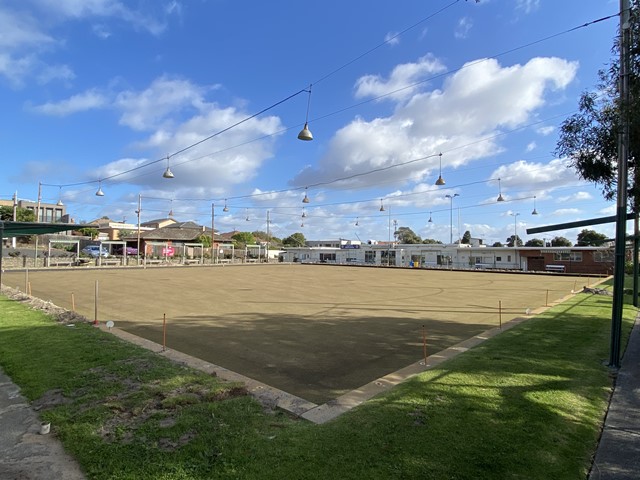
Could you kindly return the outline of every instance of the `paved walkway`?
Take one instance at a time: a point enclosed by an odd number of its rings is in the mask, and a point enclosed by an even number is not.
[[[601,438],[589,478],[591,480],[636,480],[640,478],[640,317],[637,316],[622,362]]]
[[[36,413],[31,407],[26,399],[21,395],[18,387],[12,383],[9,377],[0,369],[0,480],[49,480],[53,479],[74,480],[84,480],[84,476],[75,460],[66,453],[53,432],[45,435],[40,435],[41,423]]]

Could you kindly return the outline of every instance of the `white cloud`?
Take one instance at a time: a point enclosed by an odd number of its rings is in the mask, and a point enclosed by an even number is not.
[[[385,35],[385,40],[384,38],[385,43],[386,43],[390,45],[396,45],[400,43],[400,38],[398,34],[398,32],[390,32]]]
[[[516,8],[522,11],[526,14],[530,14],[538,9],[540,4],[540,0],[516,0]]]
[[[557,199],[559,203],[569,203],[579,201],[583,201],[590,200],[594,197],[588,192],[580,191],[568,196],[564,196]]]
[[[119,122],[136,130],[144,131],[159,127],[180,111],[201,111],[205,104],[204,95],[210,87],[202,87],[183,79],[164,76],[153,81],[151,85],[143,91],[127,91],[119,93],[115,101],[115,106],[123,112]]]
[[[540,163],[532,163],[522,160],[500,167],[492,173],[491,178],[500,178],[502,189],[507,191],[511,189],[516,190],[525,190],[531,192],[540,192],[549,191],[571,185],[577,185],[585,182],[580,180],[573,169],[568,168],[565,160],[555,159],[546,164]]]
[[[306,185],[382,168],[425,157],[431,157],[408,165],[356,178],[336,186],[348,185],[354,188],[383,183],[401,183],[420,181],[438,167],[437,152],[444,152],[442,159],[444,168],[457,167],[495,154],[501,150],[497,139],[486,140],[504,127],[513,128],[527,123],[538,108],[545,105],[548,92],[565,88],[575,75],[577,64],[557,58],[534,58],[525,64],[503,67],[494,59],[472,62],[446,80],[441,90],[418,90],[414,87],[409,98],[393,97],[396,101],[395,110],[390,116],[368,120],[357,118],[339,130],[331,140],[326,153],[314,168],[307,167],[292,180],[295,185]],[[358,83],[358,95],[378,95],[395,88],[399,88],[403,81],[414,81],[425,73],[443,68],[439,61],[428,56],[415,64],[405,64],[395,68],[388,81],[383,81],[377,76],[365,76]],[[560,172],[560,165],[554,166],[547,180],[550,186],[560,178],[576,177],[572,172]]]
[[[555,127],[553,126],[543,126],[545,127],[541,127],[536,130],[537,133],[543,136],[547,136],[554,132],[555,131]]]
[[[145,30],[154,35],[162,33],[167,27],[166,16],[180,13],[179,3],[171,9],[157,5],[161,9],[159,13],[152,13],[140,10],[133,10],[123,2],[115,0],[37,0],[37,3],[51,15],[57,15],[61,20],[68,19],[103,18],[115,18],[131,25],[135,28]]]
[[[46,115],[64,117],[76,113],[96,109],[103,108],[108,105],[108,100],[106,96],[96,90],[91,90],[78,94],[59,102],[50,102],[29,108],[38,113]]]
[[[574,217],[582,213],[583,212],[579,209],[575,208],[565,208],[561,209],[556,209],[551,215],[556,217],[561,216],[574,216]]]
[[[535,141],[531,141],[526,147],[526,152],[530,152],[536,149],[537,147],[537,145]]]
[[[355,94],[356,98],[376,97],[387,94],[386,98],[396,100],[407,98],[413,94],[418,90],[419,86],[414,84],[428,76],[445,71],[444,65],[432,55],[427,55],[417,60],[417,63],[409,63],[396,66],[391,73],[388,79],[384,79],[379,75],[367,75],[358,79],[355,86],[356,90]],[[395,92],[388,96],[390,92]]]
[[[59,27],[70,21],[100,19],[92,27],[94,33],[102,38],[106,38],[112,34],[104,21],[115,20],[126,23],[135,29],[158,35],[166,31],[170,16],[181,16],[181,4],[174,1],[165,6],[152,2],[146,4],[144,10],[133,10],[124,2],[113,0],[31,0],[30,11],[13,9],[0,3],[0,71],[0,75],[6,78],[14,87],[21,87],[28,78],[35,77],[40,83],[61,80],[67,82],[75,77],[69,67],[64,65],[50,65],[44,60],[43,53],[52,51],[64,45],[64,41],[57,32],[65,30]]]
[[[466,39],[470,30],[473,26],[473,21],[468,17],[462,17],[458,22],[454,34],[455,38],[460,39]]]

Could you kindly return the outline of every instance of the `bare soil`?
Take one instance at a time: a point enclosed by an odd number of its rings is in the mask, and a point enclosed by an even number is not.
[[[118,328],[159,343],[163,343],[163,319],[166,315],[166,347],[178,350],[258,380],[316,403],[322,403],[417,361],[423,354],[423,331],[426,335],[428,354],[434,353],[536,308],[552,302],[593,283],[593,279],[552,275],[535,275],[414,269],[272,264],[266,265],[156,267],[151,268],[47,270],[29,271],[28,276],[22,271],[4,272],[4,285],[17,286],[24,291],[29,287],[36,300],[26,297],[22,301],[37,302],[61,321],[76,321],[79,314],[91,321],[95,319],[97,290],[97,318],[101,323],[111,319]]]

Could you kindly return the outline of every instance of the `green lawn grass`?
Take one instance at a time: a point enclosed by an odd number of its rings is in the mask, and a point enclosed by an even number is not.
[[[78,460],[90,479],[208,479],[212,478],[379,479],[495,479],[584,479],[595,449],[611,386],[607,367],[612,297],[581,294],[449,361],[406,382],[323,426],[314,425],[278,412],[267,411],[245,394],[240,384],[229,384],[170,362],[164,358],[121,341],[85,323],[70,327],[0,296],[0,365],[29,399],[42,406],[41,417],[52,422],[52,430]],[[627,306],[624,319],[625,341],[636,312]]]

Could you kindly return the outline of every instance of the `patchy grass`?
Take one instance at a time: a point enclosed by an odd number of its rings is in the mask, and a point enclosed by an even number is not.
[[[325,425],[318,426],[264,409],[248,396],[241,385],[224,383],[215,378],[172,363],[161,357],[123,342],[82,322],[70,327],[0,296],[0,364],[51,424],[53,429],[92,479],[323,478],[416,478],[427,479],[540,478],[584,479],[596,444],[611,387],[607,368],[611,297],[582,294],[454,359],[412,379]],[[626,340],[636,309],[625,308],[624,336]]]

